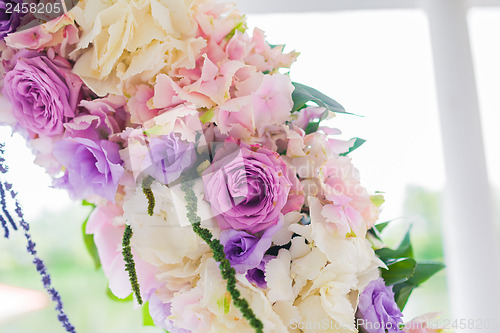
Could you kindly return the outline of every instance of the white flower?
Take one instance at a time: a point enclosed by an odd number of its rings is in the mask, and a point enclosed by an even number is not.
[[[303,332],[356,332],[354,325],[355,315],[359,294],[371,280],[376,279],[379,275],[378,268],[383,265],[374,252],[369,241],[363,238],[353,237],[341,237],[334,232],[324,217],[317,213],[323,207],[316,198],[310,197],[311,224],[306,226],[295,224],[290,225],[289,229],[302,236],[293,238],[289,253],[292,259],[291,264],[290,274],[293,279],[293,292],[297,298],[293,304],[298,308],[303,320],[300,324]],[[288,285],[288,280],[284,279],[285,285]],[[282,273],[278,278],[284,278]]]
[[[266,265],[266,279],[269,290],[268,295],[269,301],[274,302],[279,300],[288,301],[293,301],[294,297],[292,286],[292,280],[290,276],[290,268],[291,256],[289,251],[285,249],[281,249],[276,258],[269,261]]]
[[[77,59],[74,70],[96,94],[103,96],[108,93],[123,94],[129,84],[149,81],[162,71],[168,74],[179,67],[194,68],[196,57],[206,44],[204,39],[195,37],[198,26],[194,18],[197,4],[203,1],[183,0],[83,0],[71,11],[83,32],[75,51],[71,55]]]
[[[293,327],[293,323],[295,323],[302,321],[302,317],[297,307],[293,305],[289,302],[283,301],[278,301],[273,304],[273,310],[279,315],[282,320],[288,327],[288,332],[298,333],[301,332],[298,328]]]
[[[325,305],[324,296],[322,295],[312,295],[300,302],[297,306],[304,320],[294,324],[302,329],[302,332],[307,333],[315,333],[319,332],[334,333],[352,333],[357,331],[354,327],[354,318],[352,323],[343,324],[335,321],[327,310],[329,308]],[[340,303],[335,306],[338,308],[352,308],[353,306],[345,297],[337,296],[335,300]]]
[[[176,204],[171,189],[155,181],[151,186],[155,199],[154,216],[149,216],[147,212],[148,202],[140,186],[136,188],[135,192],[127,196],[123,206],[125,218],[133,229],[132,245],[137,254],[143,259],[158,267],[165,267],[169,270],[173,269],[172,265],[179,265],[186,268],[187,260],[198,261],[204,253],[209,251],[208,246],[194,232],[185,214],[185,202]],[[192,270],[193,275],[196,270]]]
[[[242,316],[240,311],[235,307],[226,288],[226,281],[222,279],[218,266],[213,258],[209,258],[203,262],[200,272],[200,278],[195,287],[189,291],[177,293],[172,304],[172,314],[170,318],[178,328],[190,329],[194,332],[214,332],[227,333],[234,332],[251,333],[255,331]],[[250,307],[258,318],[263,322],[265,333],[288,333],[286,326],[278,314],[273,311],[272,304],[261,289],[255,287],[247,281],[243,274],[238,274],[237,279],[237,289],[241,292],[241,296],[249,302]]]
[[[283,227],[274,234],[272,240],[273,244],[281,246],[287,244],[292,239],[293,231],[289,230],[289,225],[296,224],[302,219],[303,215],[298,212],[290,212],[284,216],[284,223]]]
[[[322,269],[326,266],[327,262],[327,258],[318,248],[314,247],[309,253],[305,255],[292,261],[291,269],[291,273],[295,275],[299,275],[309,280],[314,280],[320,273]]]

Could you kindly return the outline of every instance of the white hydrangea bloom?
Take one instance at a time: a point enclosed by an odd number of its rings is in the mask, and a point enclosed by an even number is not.
[[[142,259],[152,264],[158,268],[157,280],[162,283],[170,296],[173,292],[190,287],[199,279],[200,269],[204,256],[211,256],[210,249],[199,236],[194,233],[185,213],[185,202],[179,202],[179,195],[174,194],[170,188],[155,181],[151,186],[155,199],[154,216],[149,216],[147,212],[148,203],[141,187],[137,187],[135,191],[127,196],[123,206],[125,220],[132,226],[133,232],[131,244],[136,254]]]
[[[121,95],[131,85],[152,80],[161,70],[167,74],[179,67],[191,69],[196,66],[196,57],[206,44],[205,39],[195,37],[198,26],[194,18],[196,14],[196,6],[204,2],[189,0],[111,0],[83,0],[71,11],[83,32],[76,49],[71,55],[77,59],[73,70],[96,94],[103,96],[109,93]],[[148,22],[148,24],[138,24],[141,22]]]

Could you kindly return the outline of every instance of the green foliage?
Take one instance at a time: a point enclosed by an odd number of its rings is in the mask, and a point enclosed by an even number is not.
[[[82,203],[83,206],[88,206],[92,207],[92,210],[84,221],[82,225],[82,234],[85,247],[90,255],[93,261],[96,270],[100,268],[101,264],[98,252],[94,240],[94,236],[86,233],[86,228],[88,221],[89,218],[95,208],[95,205],[88,202],[84,200]]]
[[[292,98],[294,103],[292,113],[299,111],[312,103],[316,104],[317,106],[326,108],[319,118],[312,121],[306,126],[305,131],[306,134],[310,134],[318,131],[321,121],[322,121],[328,118],[330,112],[352,114],[345,110],[343,106],[333,99],[317,90],[308,86],[296,82],[292,82],[295,88],[292,94]],[[347,152],[340,155],[344,156],[353,151],[363,144],[366,140],[356,138],[354,145]]]
[[[316,120],[318,121],[313,121],[308,124],[305,130],[305,134],[310,134],[318,131],[321,120]]]
[[[356,140],[355,141],[353,145],[354,146],[351,146],[347,152],[339,154],[341,155],[339,156],[345,156],[347,155],[358,148],[363,144],[367,141],[366,140],[359,138],[352,138]],[[382,198],[383,200],[383,197]]]
[[[418,287],[421,284],[427,280],[433,275],[445,268],[445,264],[438,262],[418,262],[411,277],[408,280],[394,285],[393,290],[395,293],[395,297],[397,305],[402,309],[404,308],[414,288]]]
[[[236,31],[243,33],[247,30],[246,17],[245,15],[242,15],[239,20],[239,21],[229,34],[225,36],[225,39],[229,41],[236,33]]]
[[[375,225],[373,229],[377,230],[380,233],[382,233],[385,228],[389,225],[391,221],[385,221],[387,222],[383,222]]]
[[[385,199],[383,195],[381,194],[371,195],[370,198],[371,202],[377,207],[380,208],[385,201]]]
[[[403,310],[413,290],[445,267],[442,262],[424,261],[417,262],[415,259],[410,237],[410,228],[399,244],[394,250],[386,247],[374,251],[387,266],[387,269],[383,269],[381,274],[385,281],[386,285],[392,285],[398,307]],[[388,225],[390,221],[376,225],[371,231],[380,241],[380,234]]]
[[[150,314],[149,309],[149,302],[145,302],[142,308],[143,320],[143,325],[146,326],[155,326],[154,322]]]
[[[215,108],[211,108],[205,112],[199,117],[200,121],[204,124],[208,122],[212,121],[212,119],[215,113]]]
[[[92,203],[87,201],[88,200],[83,200],[82,202],[82,206],[89,206],[95,208],[96,206],[96,205]]]
[[[376,251],[377,255],[386,263],[391,260],[395,259],[404,258],[413,258],[413,251],[410,238],[410,229],[409,229],[400,243],[396,249],[383,248]]]
[[[383,270],[381,274],[387,285],[391,285],[406,281],[414,274],[417,263],[413,258],[403,258],[399,259],[393,259],[389,260],[386,264],[388,268],[387,270]]]
[[[343,113],[350,114],[345,111],[344,107],[337,102],[331,98],[315,89],[299,83],[293,82],[295,89],[292,94],[292,97],[294,104],[292,112],[298,111],[306,107],[308,102],[312,102],[316,104],[321,107],[325,107],[327,110],[338,113]],[[322,119],[326,118],[327,114],[325,114]]]

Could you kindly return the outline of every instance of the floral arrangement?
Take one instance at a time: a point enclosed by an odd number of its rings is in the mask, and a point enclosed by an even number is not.
[[[112,293],[120,299],[133,295],[135,304],[148,307],[153,324],[172,332],[267,332],[435,332],[419,321],[420,329],[404,324],[401,312],[412,290],[443,267],[441,263],[415,262],[408,233],[396,249],[385,248],[379,236],[388,223],[376,224],[384,196],[378,193],[370,194],[363,186],[348,154],[365,142],[358,138],[344,141],[334,137],[341,131],[323,125],[323,121],[347,112],[340,104],[314,89],[292,81],[286,71],[299,55],[266,43],[262,30],[247,31],[244,17],[229,4],[203,0],[83,0],[64,15],[40,25],[18,29],[34,19],[33,13],[5,13],[0,22],[2,93],[9,107],[2,107],[0,121],[24,135],[36,158],[35,162],[52,176],[56,185],[94,209],[85,223],[85,243],[107,276]],[[0,189],[5,238],[18,222],[26,233],[28,246],[68,333],[76,331],[64,313],[60,297],[52,286],[43,263],[38,257],[19,203],[15,202],[16,214],[9,213],[7,192],[16,200],[12,185],[2,181]],[[8,171],[2,159],[2,173]]]

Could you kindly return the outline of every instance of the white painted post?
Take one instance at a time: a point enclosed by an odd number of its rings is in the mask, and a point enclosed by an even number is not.
[[[497,234],[494,222],[490,184],[488,180],[480,119],[478,100],[467,23],[467,8],[464,0],[421,0],[428,16],[433,53],[447,182],[445,194],[443,230],[448,279],[453,319],[464,320],[474,319],[483,320],[499,318],[500,310],[498,303],[500,299],[500,276]],[[466,326],[459,332],[477,332],[472,327]],[[498,332],[498,327],[480,330],[480,332]],[[477,323],[486,326],[485,321]]]

